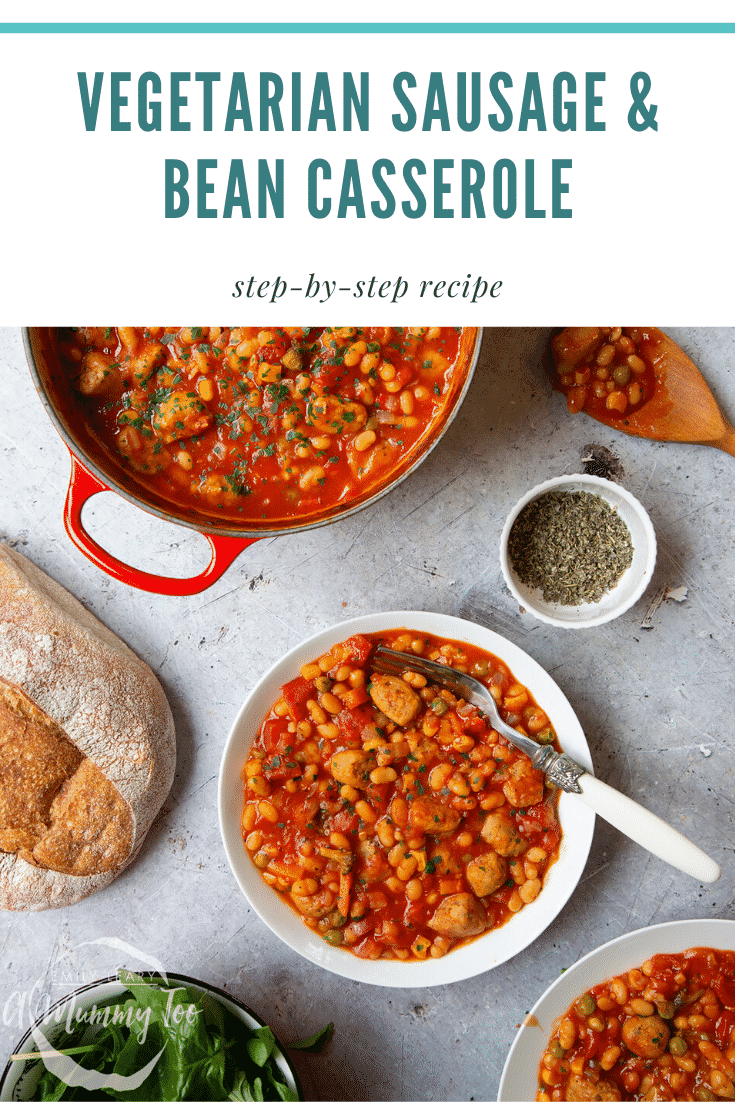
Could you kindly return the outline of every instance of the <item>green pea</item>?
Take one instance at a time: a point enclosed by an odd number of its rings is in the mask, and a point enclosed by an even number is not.
[[[323,939],[329,944],[335,946],[339,946],[343,943],[344,937],[343,931],[339,929],[332,929],[323,935]]]
[[[669,1051],[676,1056],[683,1056],[688,1050],[687,1044],[683,1037],[679,1035],[674,1035],[669,1042]]]
[[[566,1053],[559,1042],[556,1040],[551,1043],[550,1048],[550,1052],[552,1056],[556,1059],[562,1059]]]
[[[552,744],[554,739],[554,734],[551,728],[545,728],[536,735],[538,741],[543,744]]]
[[[584,1016],[591,1016],[597,1008],[596,1002],[589,993],[585,993],[577,1002],[576,1007],[579,1013]]]
[[[341,914],[337,909],[329,914],[328,919],[329,923],[332,928],[336,928],[344,926],[347,922],[347,918]]]
[[[660,1017],[664,1019],[670,1019],[674,1017],[675,1010],[673,1001],[661,999],[657,1003],[657,1009]]]
[[[314,684],[316,688],[319,692],[326,692],[330,690],[333,684],[332,680],[326,676],[316,677]]]
[[[253,860],[256,866],[261,869],[266,868],[269,863],[270,858],[267,854],[260,852],[255,855]]]
[[[623,364],[616,367],[613,372],[613,380],[621,386],[625,386],[630,381],[631,373],[630,366]]]
[[[448,710],[448,705],[442,698],[437,698],[433,701],[432,701],[430,706],[437,715],[444,715]]]

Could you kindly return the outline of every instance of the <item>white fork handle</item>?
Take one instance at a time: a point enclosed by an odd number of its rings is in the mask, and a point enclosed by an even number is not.
[[[579,798],[596,813],[643,847],[681,871],[704,883],[713,883],[719,879],[722,871],[716,862],[679,832],[657,816],[618,791],[586,772],[577,779],[582,792]]]

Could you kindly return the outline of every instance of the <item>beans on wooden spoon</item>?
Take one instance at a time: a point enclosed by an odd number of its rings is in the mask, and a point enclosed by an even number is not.
[[[583,411],[602,423],[632,435],[656,440],[695,443],[716,447],[735,457],[735,430],[721,412],[707,384],[691,359],[674,341],[659,329],[651,327],[626,328],[572,327],[563,330],[552,339],[552,353],[555,369],[552,375],[552,386],[566,394],[570,412]]]

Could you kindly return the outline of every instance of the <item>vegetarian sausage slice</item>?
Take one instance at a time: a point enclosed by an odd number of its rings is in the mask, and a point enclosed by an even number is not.
[[[475,895],[482,898],[493,893],[504,884],[508,877],[508,865],[506,860],[492,850],[477,857],[467,865],[465,872],[468,881]]]
[[[563,330],[552,339],[552,348],[555,362],[569,370],[583,363],[588,355],[596,349],[601,336],[599,327],[572,327]]]
[[[581,1076],[572,1075],[568,1082],[566,1094],[567,1102],[617,1102],[622,1097],[616,1084],[604,1078],[595,1083]]]
[[[508,802],[515,807],[527,807],[540,803],[543,798],[544,786],[543,774],[532,765],[530,759],[524,758],[517,761],[510,767],[509,776],[503,786],[503,792]]]
[[[419,796],[414,799],[410,806],[409,815],[409,826],[415,831],[427,834],[439,834],[452,832],[459,824],[461,817],[460,813],[453,809],[428,796]]]
[[[464,867],[451,841],[442,841],[431,846],[429,853],[429,858],[435,865],[435,871],[444,876],[457,876],[463,872]]]
[[[399,726],[407,726],[415,719],[420,709],[421,701],[417,693],[403,679],[390,675],[383,675],[375,674],[372,678],[369,690],[370,695],[377,708],[390,720]]]
[[[335,906],[335,898],[333,893],[326,888],[321,891],[311,896],[291,896],[293,902],[300,912],[306,916],[312,918],[323,918],[333,910]]]
[[[505,857],[516,856],[525,851],[527,847],[526,841],[522,838],[509,814],[501,810],[487,816],[481,832],[483,839],[488,842],[497,853]]]
[[[349,785],[353,787],[367,789],[370,783],[370,772],[375,766],[375,756],[366,751],[359,749],[349,749],[335,753],[331,758],[329,765],[333,777],[341,784]]]
[[[662,1055],[666,1050],[670,1037],[670,1030],[667,1024],[657,1015],[646,1017],[637,1017],[627,1018],[622,1027],[622,1038],[625,1044],[635,1055],[647,1058],[653,1058]]]
[[[344,434],[354,434],[362,431],[367,421],[367,412],[364,406],[357,402],[348,401],[336,395],[318,395],[309,402],[307,409],[307,423],[321,432],[333,435]]]
[[[84,396],[108,396],[116,398],[122,393],[122,379],[113,359],[96,350],[92,350],[86,353],[83,359],[80,373],[76,381],[76,387]]]
[[[213,419],[197,396],[179,391],[174,391],[159,404],[153,418],[152,424],[165,443],[170,443],[178,439],[200,434],[208,428]]]
[[[486,927],[486,917],[484,909],[477,899],[471,893],[460,893],[446,897],[441,903],[427,924],[441,935],[452,937],[463,937],[472,936],[482,933]]]

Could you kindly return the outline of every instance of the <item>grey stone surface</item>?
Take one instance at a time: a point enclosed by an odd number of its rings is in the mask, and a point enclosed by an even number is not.
[[[307,1099],[493,1099],[506,1055],[525,1012],[560,971],[608,939],[648,924],[687,917],[734,917],[733,642],[735,615],[735,459],[715,449],[637,440],[566,412],[564,399],[550,392],[540,361],[548,339],[547,330],[487,330],[478,373],[458,419],[419,471],[378,504],[332,527],[253,544],[211,590],[188,599],[151,596],[110,580],[77,552],[63,532],[62,509],[68,475],[68,454],[35,395],[17,330],[0,330],[0,534],[70,590],[155,669],[168,695],[178,727],[179,765],[173,790],[136,863],[106,891],[69,910],[0,915],[0,1068],[28,1022],[28,1002],[49,991],[54,998],[127,962],[95,939],[117,937],[158,957],[171,969],[226,987],[252,1007],[286,1041],[307,1035],[330,1019],[337,1024],[334,1039],[321,1055],[296,1055]],[[434,989],[381,989],[340,979],[303,960],[280,943],[248,908],[226,865],[217,827],[216,785],[225,736],[248,689],[287,648],[324,626],[360,613],[398,607],[437,610],[484,622],[519,644],[553,674],[581,718],[599,776],[671,821],[711,853],[724,868],[720,883],[706,888],[679,874],[598,820],[588,866],[568,905],[546,933],[517,958],[475,979]],[[545,478],[581,469],[580,451],[591,442],[608,446],[624,464],[623,483],[647,505],[659,538],[659,560],[650,590],[629,613],[603,627],[575,633],[547,627],[521,612],[502,582],[496,555],[504,516],[524,491]],[[138,566],[165,573],[195,573],[207,560],[203,537],[148,516],[109,493],[90,502],[84,520],[103,545]],[[703,370],[730,421],[735,419],[735,330],[669,329]],[[688,587],[685,601],[660,603],[648,631],[640,626],[652,596],[665,585]]]

